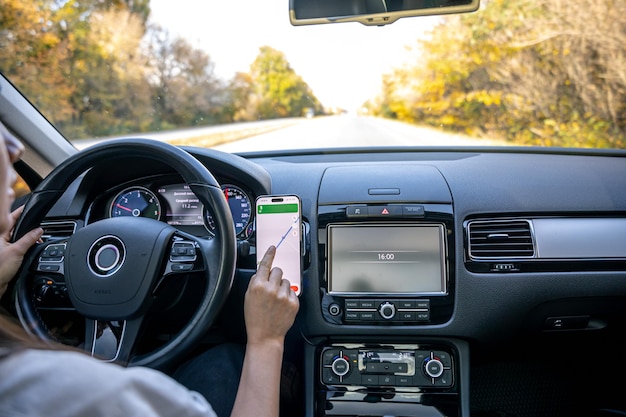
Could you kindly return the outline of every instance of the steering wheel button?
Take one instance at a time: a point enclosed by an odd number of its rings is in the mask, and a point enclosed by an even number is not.
[[[181,272],[188,271],[192,270],[193,266],[193,264],[175,263],[176,264],[172,264],[171,268],[173,272]]]
[[[38,265],[38,269],[39,271],[48,272],[58,272],[60,269],[60,265],[56,264],[43,264],[43,263]]]
[[[42,256],[41,258],[40,256],[40,261],[45,262],[61,262],[63,259],[63,257],[46,257]]]

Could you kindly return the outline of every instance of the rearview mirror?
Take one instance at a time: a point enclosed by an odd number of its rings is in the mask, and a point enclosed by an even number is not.
[[[358,22],[370,26],[380,26],[392,23],[400,18],[417,16],[461,13],[477,11],[479,4],[479,0],[290,0],[289,5],[290,21],[293,26],[330,23],[351,22]]]

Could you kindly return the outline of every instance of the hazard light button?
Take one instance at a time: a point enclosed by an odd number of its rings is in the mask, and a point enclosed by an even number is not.
[[[384,206],[368,206],[368,213],[370,217],[402,217],[402,205],[386,205]]]

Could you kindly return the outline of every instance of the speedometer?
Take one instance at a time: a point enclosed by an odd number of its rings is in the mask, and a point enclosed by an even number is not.
[[[222,189],[233,218],[235,231],[236,235],[240,235],[247,227],[250,222],[252,214],[252,208],[250,199],[242,189],[234,185],[222,185]],[[211,233],[215,233],[215,223],[209,210],[205,210],[205,224]]]

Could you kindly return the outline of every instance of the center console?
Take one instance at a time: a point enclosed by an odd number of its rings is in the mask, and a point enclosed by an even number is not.
[[[464,415],[463,410],[468,408],[467,399],[461,396],[461,387],[468,387],[467,373],[461,372],[460,362],[467,360],[468,352],[465,342],[450,340],[430,340],[423,343],[391,344],[382,344],[374,342],[321,344],[318,348],[308,347],[316,359],[309,370],[319,377],[315,382],[314,398],[310,399],[314,406],[314,416],[352,416],[459,417]]]
[[[464,371],[469,355],[464,341],[429,336],[428,329],[443,325],[452,318],[455,292],[454,259],[454,221],[452,201],[445,181],[439,172],[430,166],[413,165],[405,167],[372,167],[365,172],[343,167],[330,169],[325,173],[319,195],[317,226],[317,266],[321,276],[319,311],[328,329],[326,335],[310,339],[311,343],[307,348],[307,374],[313,376],[314,385],[307,403],[313,406],[315,416],[439,416],[460,417],[468,414],[467,375]],[[337,196],[337,182],[343,183],[342,194]],[[327,181],[334,187],[323,187]]]

